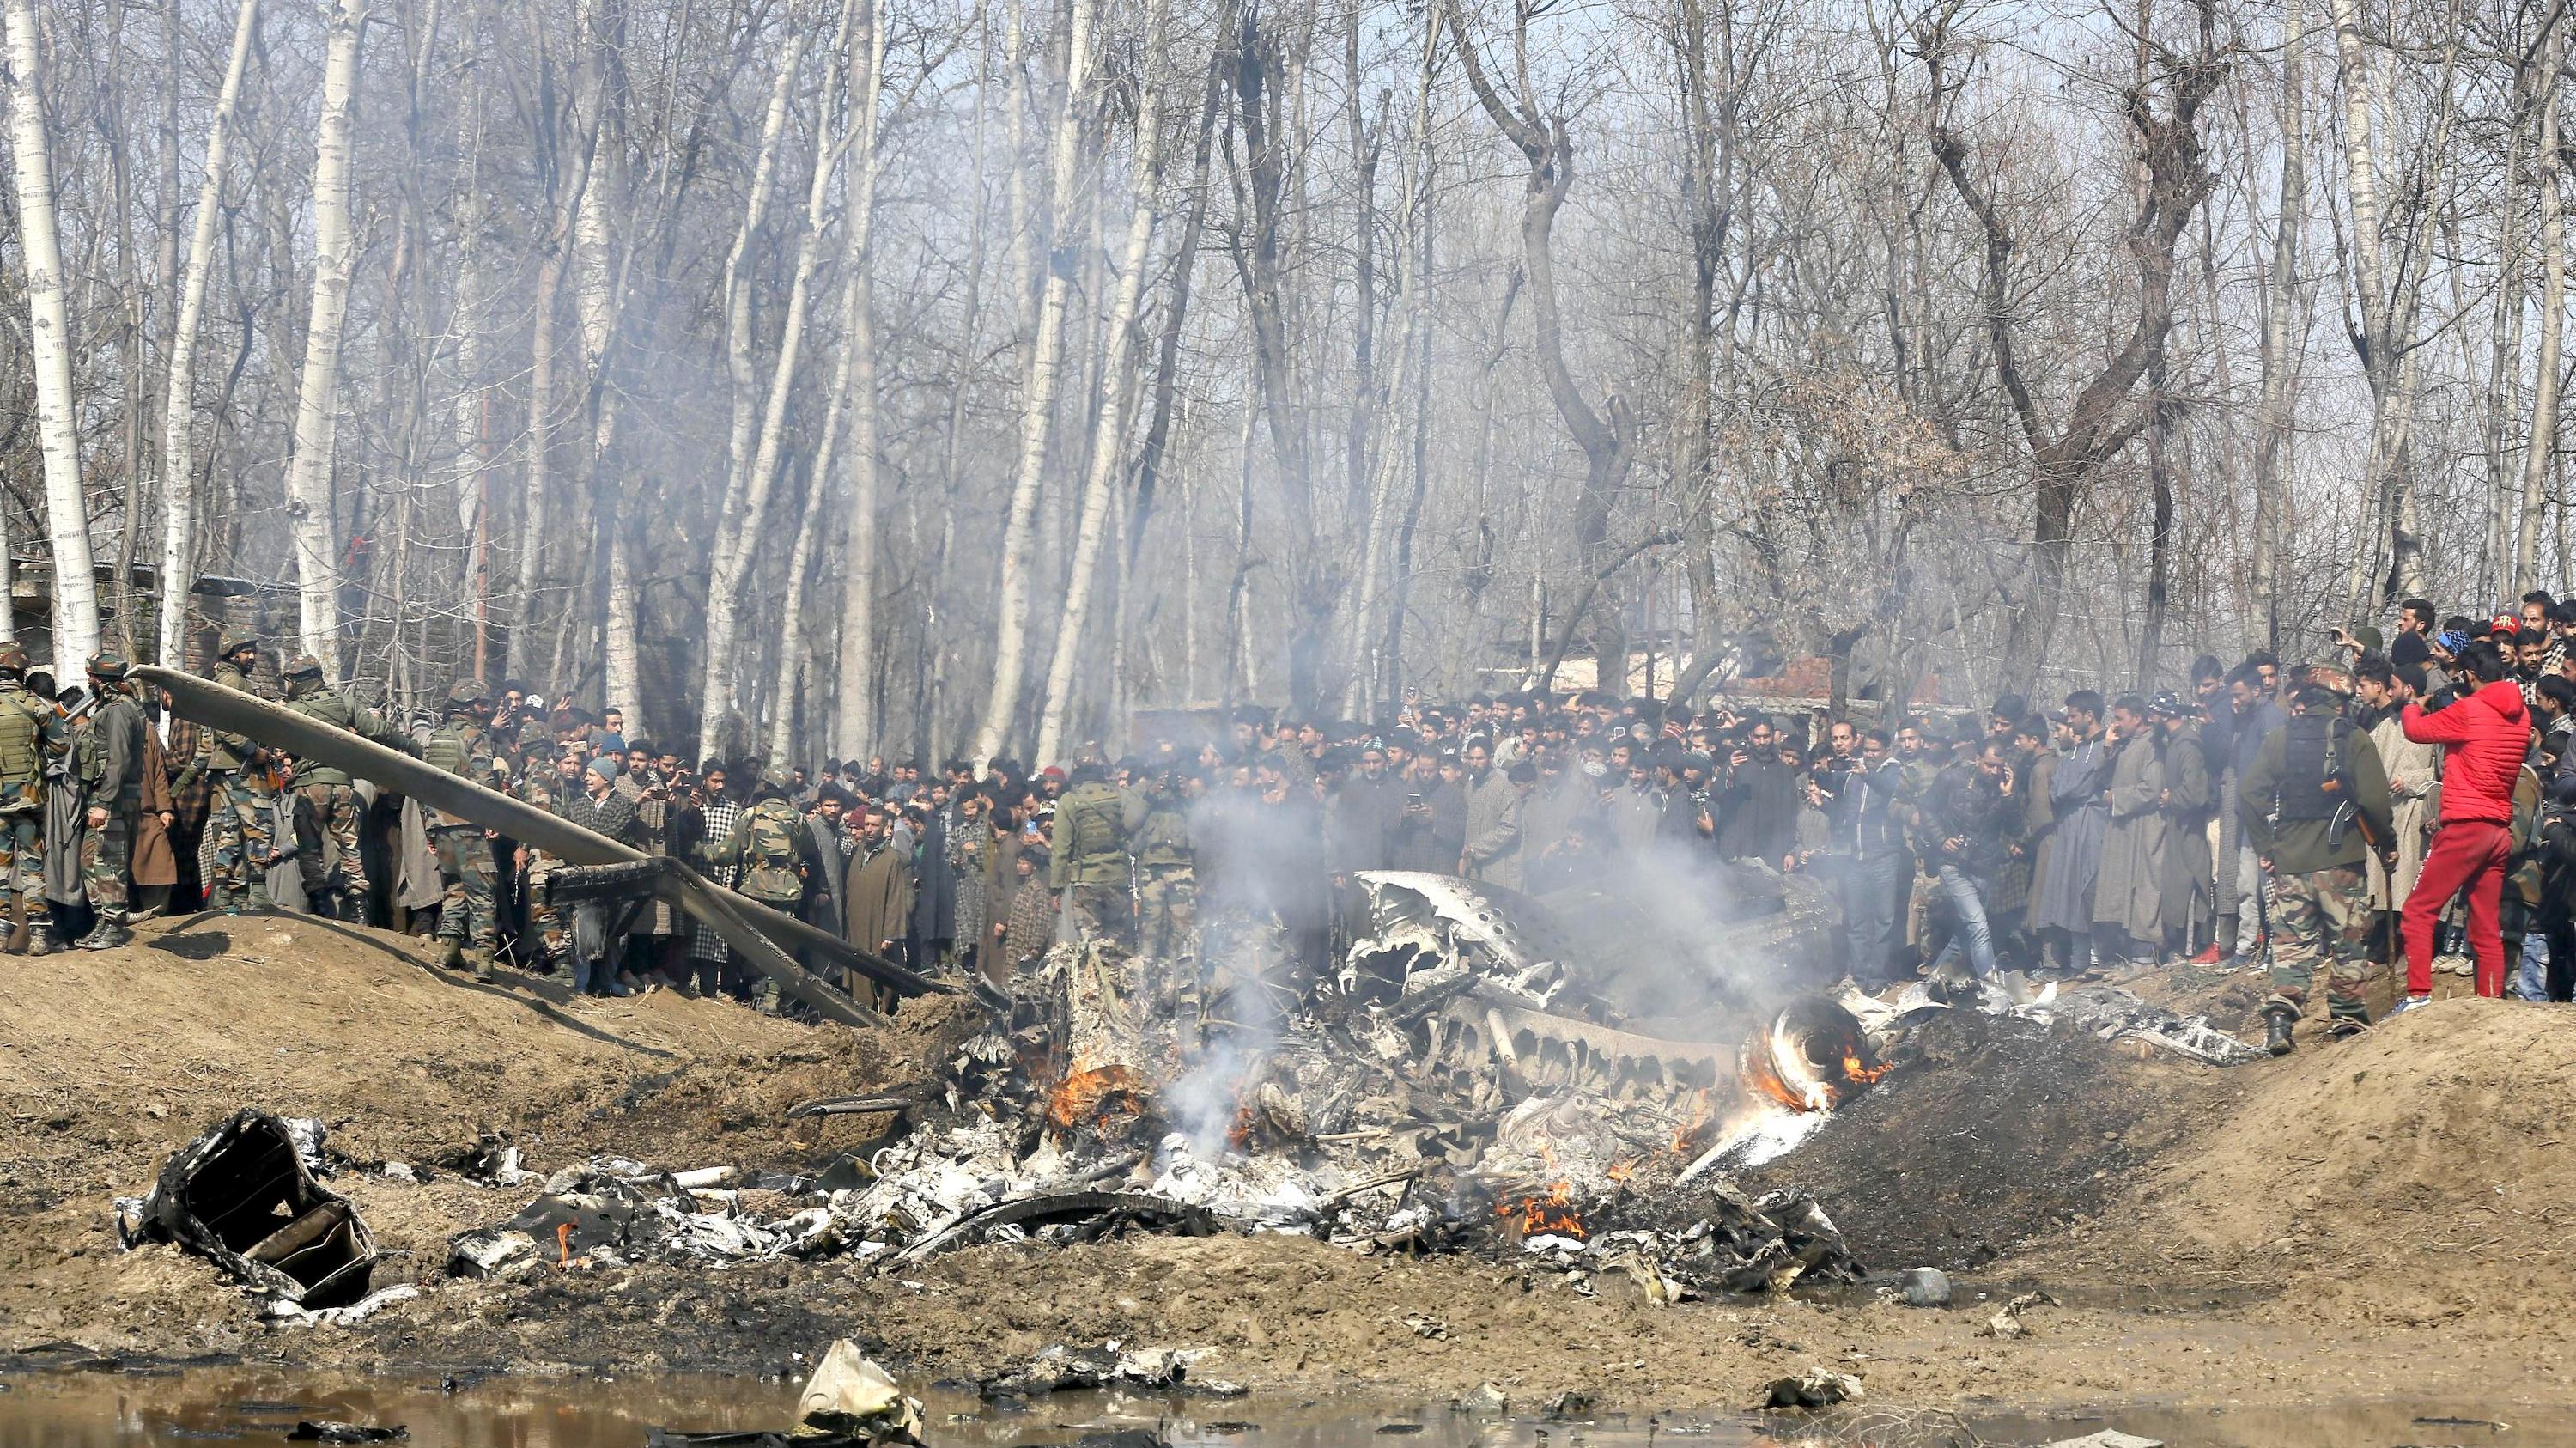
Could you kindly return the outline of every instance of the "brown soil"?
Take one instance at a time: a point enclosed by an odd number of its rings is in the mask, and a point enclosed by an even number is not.
[[[310,1366],[779,1370],[838,1335],[929,1377],[982,1378],[1055,1343],[1123,1342],[1208,1349],[1197,1375],[1292,1390],[1361,1385],[1438,1397],[1493,1380],[1524,1403],[1568,1388],[1664,1408],[1745,1402],[1767,1378],[1823,1363],[1862,1375],[1874,1410],[2029,1408],[2150,1398],[2292,1404],[2402,1395],[2492,1404],[2571,1404],[2555,1310],[2576,1288],[2576,1263],[2563,1248],[2576,1197],[2558,1100],[2576,1064],[2576,1011],[2449,1001],[2362,1040],[2220,1073],[2056,1036],[2028,1047],[1956,1026],[1774,1174],[1817,1186],[1875,1268],[1990,1254],[1949,1310],[1907,1311],[1860,1289],[1815,1299],[1651,1306],[1623,1287],[1590,1297],[1516,1262],[1370,1258],[1296,1237],[1139,1238],[1072,1249],[985,1247],[879,1277],[840,1262],[568,1272],[526,1286],[451,1282],[440,1272],[449,1233],[509,1216],[530,1195],[444,1176],[421,1186],[348,1171],[337,1180],[399,1257],[378,1278],[420,1280],[426,1295],[355,1329],[270,1328],[203,1263],[165,1247],[117,1251],[108,1199],[144,1190],[167,1152],[242,1104],[325,1118],[348,1157],[423,1162],[493,1129],[512,1133],[538,1171],[608,1150],[670,1166],[813,1164],[861,1143],[882,1123],[843,1117],[792,1130],[781,1118],[793,1101],[918,1078],[958,1037],[961,1007],[916,1001],[890,1033],[808,1028],[667,995],[616,1003],[548,999],[527,981],[487,988],[427,968],[410,942],[316,922],[229,919],[156,932],[134,949],[0,965],[0,1090],[13,1120],[0,1138],[0,1352],[60,1339],[131,1358],[221,1354]],[[1980,1335],[2008,1283],[2045,1285],[2066,1305],[2033,1309],[2023,1339]]]

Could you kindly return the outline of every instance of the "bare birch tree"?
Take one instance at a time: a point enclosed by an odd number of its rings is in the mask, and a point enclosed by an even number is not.
[[[5,17],[14,189],[25,269],[24,290],[30,321],[30,350],[37,402],[37,426],[53,560],[52,614],[56,677],[67,681],[79,677],[86,658],[99,647],[98,614],[79,452],[70,352],[72,345],[43,79],[42,42],[33,0],[8,0]],[[14,586],[6,535],[0,531],[0,591]],[[14,620],[0,620],[0,638],[14,637]]]
[[[365,0],[334,0],[327,21],[325,70],[312,199],[312,220],[315,243],[314,275],[297,396],[296,423],[286,485],[295,550],[302,644],[335,678],[340,673],[340,560],[333,485],[343,333],[356,257],[351,219],[352,149],[366,11]]]
[[[1003,538],[993,681],[969,750],[975,760],[988,760],[1002,749],[1020,704],[1028,641],[1031,594],[1030,561],[1038,503],[1047,465],[1073,265],[1060,249],[1074,221],[1079,147],[1088,100],[1090,57],[1096,0],[1071,0],[1065,63],[1065,104],[1056,124],[1049,170],[1052,204],[1050,231],[1060,250],[1048,269],[1039,305],[1033,356],[1021,402],[1019,451]]]

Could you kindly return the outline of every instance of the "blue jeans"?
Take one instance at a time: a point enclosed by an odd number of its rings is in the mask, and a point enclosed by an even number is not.
[[[1997,970],[1991,931],[1983,905],[1980,881],[1957,866],[1943,863],[1938,870],[1939,885],[1956,918],[1952,934],[1933,964],[1936,969],[1953,959],[1964,947],[1973,971],[1979,978],[1991,977]]]
[[[2524,936],[2518,971],[2510,993],[2514,998],[2527,1001],[2544,1001],[2548,999],[2547,980],[2551,957],[2548,936],[2535,928]]]

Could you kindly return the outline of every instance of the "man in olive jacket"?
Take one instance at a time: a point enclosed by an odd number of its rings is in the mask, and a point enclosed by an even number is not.
[[[2390,797],[2382,762],[2370,739],[2341,715],[2333,692],[2312,682],[2293,693],[2290,720],[2263,740],[2245,774],[2237,805],[2245,838],[2273,883],[2271,995],[2265,1006],[2268,1050],[2279,1056],[2293,1049],[2292,1031],[2318,958],[2324,957],[2330,971],[2327,992],[2332,1035],[2355,1035],[2370,1024],[2359,990],[2369,955],[2371,908],[2365,862],[2373,851],[2385,851],[2391,839]]]

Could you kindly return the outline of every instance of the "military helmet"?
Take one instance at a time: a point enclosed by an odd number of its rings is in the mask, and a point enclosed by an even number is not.
[[[447,695],[448,706],[456,708],[466,708],[490,702],[490,693],[484,682],[478,679],[464,679],[452,684]]]
[[[760,782],[763,787],[776,791],[783,796],[792,793],[794,786],[793,778],[787,769],[774,766],[763,771],[760,777]]]
[[[257,650],[260,641],[253,635],[238,633],[221,635],[216,657],[227,659],[239,652],[246,650]]]
[[[0,674],[21,678],[31,666],[30,657],[22,646],[13,642],[0,646]]]
[[[282,674],[285,679],[320,678],[325,674],[321,660],[310,654],[299,654],[289,661]]]

